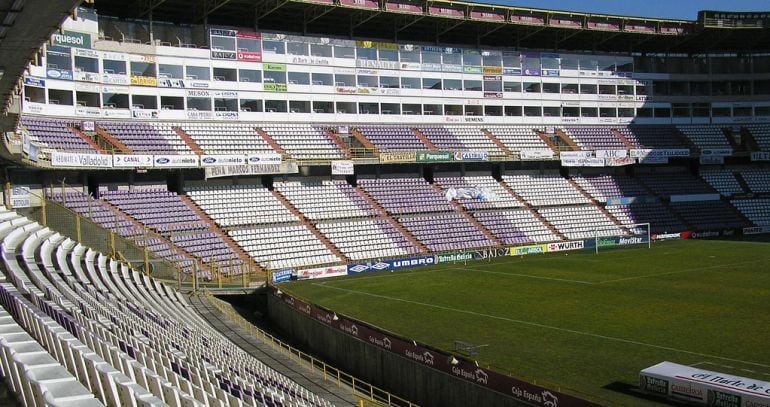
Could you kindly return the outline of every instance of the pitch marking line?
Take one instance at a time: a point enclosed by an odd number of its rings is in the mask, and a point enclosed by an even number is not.
[[[337,287],[326,284],[313,283],[313,285],[355,294],[373,297],[387,300],[412,304],[437,309],[482,317],[545,329],[570,333],[578,335],[601,339],[646,347],[710,358],[770,369],[770,365],[747,361],[721,356],[707,354],[637,341],[598,334],[542,324],[534,322],[509,318],[449,307],[433,304],[365,292]]]
[[[533,275],[515,273],[501,272],[490,271],[482,269],[470,267],[463,267],[459,268],[451,269],[452,270],[470,270],[481,273],[500,275],[522,277],[555,281],[573,283],[588,285],[595,285],[601,283],[585,281],[566,279]]]
[[[667,275],[677,274],[695,271],[700,271],[718,269],[720,268],[737,266],[751,264],[765,261],[768,259],[755,259],[746,261],[727,264],[719,264],[711,266],[707,266],[673,271],[649,274],[629,277],[604,281],[599,284],[611,283],[641,279],[651,277],[655,277]]]

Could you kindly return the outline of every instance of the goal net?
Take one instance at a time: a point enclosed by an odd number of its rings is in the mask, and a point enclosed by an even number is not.
[[[594,229],[594,234],[593,241],[596,253],[602,250],[614,248],[640,245],[644,245],[651,249],[650,223],[638,223],[634,224],[629,224],[607,228]]]

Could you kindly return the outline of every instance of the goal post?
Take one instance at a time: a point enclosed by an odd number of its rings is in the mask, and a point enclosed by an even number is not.
[[[637,223],[633,224],[626,224],[619,227],[606,228],[594,229],[594,243],[596,255],[598,254],[601,248],[605,249],[607,248],[646,244],[647,248],[651,248],[651,242],[650,223]]]

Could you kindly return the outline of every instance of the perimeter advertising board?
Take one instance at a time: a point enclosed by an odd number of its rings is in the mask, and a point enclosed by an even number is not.
[[[669,362],[663,362],[640,371],[640,390],[692,403],[703,404],[711,406],[730,406],[739,407],[766,406],[770,405],[770,382],[705,370]]]
[[[530,405],[541,407],[571,406],[575,407],[592,406],[597,405],[573,396],[526,382],[480,366],[473,361],[458,357],[452,358],[448,354],[419,343],[384,332],[363,323],[329,311],[282,293],[279,298],[290,307],[320,323],[382,350],[396,354],[419,364],[445,373],[457,378],[509,396]]]

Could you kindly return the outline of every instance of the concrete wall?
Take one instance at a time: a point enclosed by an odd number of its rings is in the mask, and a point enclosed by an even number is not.
[[[308,315],[300,312],[272,294],[268,294],[268,314],[272,322],[281,328],[302,348],[321,357],[336,367],[353,375],[421,406],[452,407],[483,406],[520,406],[527,405],[503,394],[487,389],[465,380],[457,378],[361,340],[317,321]]]

